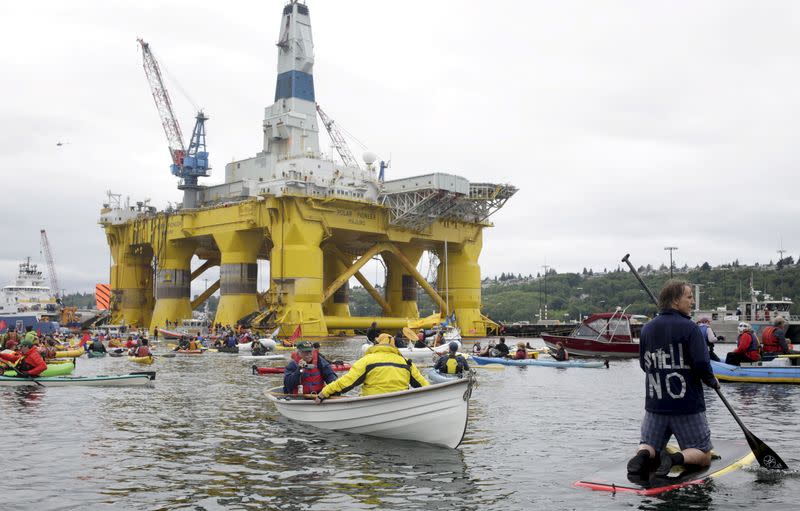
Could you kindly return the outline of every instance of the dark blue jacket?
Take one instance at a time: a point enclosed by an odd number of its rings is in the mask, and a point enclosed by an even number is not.
[[[302,374],[299,366],[294,360],[290,360],[286,366],[284,372],[284,393],[292,393],[301,383]],[[323,356],[318,356],[317,363],[318,368],[325,383],[330,383],[336,380],[337,376],[331,367],[329,362]]]
[[[715,380],[710,364],[708,349],[698,326],[688,317],[673,309],[669,309],[661,312],[657,317],[645,324],[640,335],[640,366],[645,373],[646,402],[645,407],[647,411],[662,414],[690,414],[706,411],[702,383],[712,386]]]

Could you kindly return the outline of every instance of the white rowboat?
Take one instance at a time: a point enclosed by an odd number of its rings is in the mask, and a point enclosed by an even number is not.
[[[454,381],[396,392],[360,397],[342,397],[328,399],[318,406],[313,400],[282,395],[282,386],[265,391],[265,395],[274,403],[279,413],[292,420],[322,429],[361,434],[384,438],[415,441],[454,448],[460,444],[465,431],[468,417],[468,404],[473,384],[473,378],[462,378]]]

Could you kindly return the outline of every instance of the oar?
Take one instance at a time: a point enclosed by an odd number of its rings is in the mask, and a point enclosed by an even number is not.
[[[744,425],[739,417],[722,393],[720,388],[714,388],[717,394],[742,430],[751,449],[761,467],[776,470],[785,470],[789,468],[783,461],[772,449],[759,439]],[[630,270],[653,300],[656,305],[658,305],[654,295],[645,284],[632,264],[629,260],[629,253],[621,260],[629,266]]]

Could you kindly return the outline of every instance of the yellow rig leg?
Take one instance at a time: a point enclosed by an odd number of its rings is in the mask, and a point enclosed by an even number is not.
[[[112,322],[116,324],[124,324],[134,327],[148,327],[153,303],[151,262],[152,258],[152,253],[151,249],[134,251],[129,245],[113,245],[112,250],[112,255],[114,262],[111,269],[112,307],[113,314]]]
[[[480,315],[481,295],[480,268],[478,264],[478,259],[482,246],[482,235],[479,233],[473,242],[464,242],[460,247],[454,244],[449,245],[447,256],[447,268],[445,268],[445,258],[443,246],[437,253],[440,260],[437,273],[438,277],[437,287],[449,303],[450,310],[456,314],[457,324],[465,337],[482,337],[486,335],[486,325]],[[447,271],[447,280],[444,279]]]
[[[150,325],[151,332],[154,328],[165,328],[167,319],[173,324],[183,319],[191,318],[192,312],[190,303],[191,261],[195,247],[194,242],[183,240],[167,241],[162,251],[156,275],[156,302]]]
[[[215,318],[215,323],[234,326],[238,320],[258,309],[257,294],[257,282],[258,274],[257,255],[264,239],[264,230],[259,229],[244,231],[233,231],[214,234],[214,238],[221,254],[220,273],[220,299]]]
[[[340,318],[349,318],[351,315],[349,307],[349,284],[345,282],[323,305],[323,310],[326,316],[330,316]],[[324,287],[327,288],[336,278],[347,270],[347,266],[333,252],[323,251],[324,259]],[[354,335],[353,330],[336,330],[329,333],[334,336],[341,332],[345,335]]]
[[[323,313],[321,300],[323,292],[323,255],[320,245],[323,235],[323,228],[319,222],[303,218],[288,204],[281,213],[274,217],[270,231],[272,237],[273,247],[270,254],[270,293],[278,307],[277,317],[281,324],[280,336],[290,336],[298,324],[302,325],[302,333],[304,337],[327,337],[328,332]]]
[[[395,255],[386,251],[382,256],[387,267],[386,286],[386,298],[390,305],[392,311],[391,316],[396,317],[419,318],[417,303],[417,283],[414,277],[405,270]],[[412,265],[416,266],[422,254],[423,249],[410,246],[400,246],[399,248]]]

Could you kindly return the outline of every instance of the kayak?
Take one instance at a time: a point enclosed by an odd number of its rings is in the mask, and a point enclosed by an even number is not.
[[[239,350],[240,351],[238,346],[229,347],[225,346],[221,346],[215,351],[222,353],[239,353]]]
[[[56,358],[74,358],[82,356],[85,352],[82,347],[78,349],[57,351],[55,355]]]
[[[441,373],[432,368],[430,368],[425,375],[429,382],[433,384],[442,383],[453,381],[462,378],[462,375],[452,374],[447,374]]]
[[[155,372],[141,372],[124,375],[108,376],[109,375],[86,376],[62,376],[29,378],[21,377],[12,377],[0,376],[0,386],[34,386],[55,387],[78,386],[134,386],[147,385],[155,379]]]
[[[628,476],[626,467],[628,459],[623,460],[613,465],[608,466],[589,476],[574,483],[574,486],[588,488],[595,491],[624,492],[634,493],[640,495],[655,495],[682,487],[707,483],[724,475],[749,465],[755,461],[755,457],[747,443],[743,440],[720,440],[714,439],[715,448],[712,452],[712,461],[709,467],[691,467],[675,466],[667,477],[658,477],[653,474],[646,478],[642,478],[638,476]],[[668,452],[677,452],[678,448],[674,443],[667,446]]]
[[[239,355],[240,359],[251,360],[282,360],[286,358],[286,355],[271,354],[273,355],[261,355],[257,356],[249,355]]]
[[[108,351],[108,355],[112,357],[122,357],[126,355],[127,351],[126,349],[120,348],[115,348],[113,349]]]
[[[782,367],[775,365],[763,365],[770,362],[759,365],[751,365],[739,366],[731,365],[720,362],[711,361],[712,369],[717,379],[723,382],[742,382],[765,383],[787,383],[800,384],[800,367],[787,365]]]
[[[488,357],[471,356],[471,359],[480,365],[493,364],[499,364],[513,366],[541,366],[566,368],[570,367],[587,368],[600,368],[609,366],[608,361],[595,361],[577,360],[557,361],[553,359],[523,359],[519,360],[502,358]]]
[[[150,356],[139,357],[135,356],[128,356],[129,361],[141,364],[148,365],[153,364],[154,360],[154,358],[151,354]]]
[[[89,350],[87,353],[87,357],[90,358],[98,358],[105,357],[107,353],[106,352],[96,351]]]
[[[283,374],[285,370],[285,367],[262,367],[252,366],[253,374]],[[331,364],[331,368],[336,372],[342,372],[347,371],[351,368],[351,364]]]
[[[75,365],[67,363],[69,364],[48,364],[46,370],[42,372],[39,376],[44,377],[59,376],[70,375],[74,371]],[[12,377],[18,376],[16,372],[12,370],[8,370],[2,374],[5,376]]]
[[[195,350],[188,350],[179,349],[173,351],[178,354],[195,355],[201,355],[206,351],[201,349]]]

